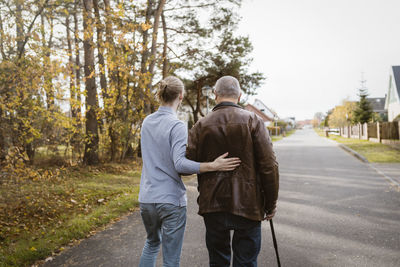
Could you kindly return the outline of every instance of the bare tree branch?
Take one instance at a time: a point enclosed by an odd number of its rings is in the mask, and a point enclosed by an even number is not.
[[[20,46],[20,51],[18,51],[18,59],[20,59],[24,53],[25,47],[26,44],[29,39],[30,35],[30,33],[33,27],[35,22],[38,17],[42,13],[44,9],[47,5],[49,1],[50,0],[46,0],[35,15],[33,19],[28,27],[26,34],[25,32],[25,37],[21,47]]]
[[[163,10],[165,11],[174,11],[183,9],[200,8],[205,7],[214,6],[217,4],[215,3],[210,3],[208,4],[204,4],[192,6],[188,5],[190,6],[183,6],[175,8],[176,7],[167,9]]]

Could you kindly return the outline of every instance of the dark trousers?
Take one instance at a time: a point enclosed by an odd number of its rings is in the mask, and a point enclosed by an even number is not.
[[[212,213],[204,214],[204,218],[206,229],[206,243],[209,254],[209,258],[210,266],[216,266],[221,267],[226,266],[230,266],[231,258],[231,249],[230,230],[233,230],[232,248],[233,252],[233,267],[245,266],[248,267],[257,267],[257,258],[260,251],[261,243],[261,222],[250,220],[246,218],[228,213],[221,213]]]

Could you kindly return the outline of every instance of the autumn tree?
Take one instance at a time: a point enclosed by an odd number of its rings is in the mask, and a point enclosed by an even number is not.
[[[82,163],[96,164],[104,160],[118,161],[134,155],[134,150],[138,148],[140,128],[144,117],[155,110],[158,104],[154,96],[157,82],[164,77],[172,74],[183,78],[187,89],[185,102],[190,108],[196,120],[203,115],[205,97],[200,93],[203,86],[212,86],[218,78],[224,75],[232,75],[238,78],[245,94],[253,94],[264,78],[260,73],[249,71],[252,47],[249,38],[234,33],[240,19],[235,12],[239,7],[241,1],[233,0],[211,1],[199,0],[181,1],[149,0],[127,1],[101,0],[0,0],[0,162],[13,157],[18,157],[23,161],[33,163],[38,151],[51,151],[53,155],[61,157],[60,150],[64,151],[64,157],[69,157],[68,164]]]
[[[194,122],[198,120],[200,116],[204,116],[203,109],[206,97],[202,95],[201,90],[204,86],[213,86],[218,78],[225,75],[230,75],[238,78],[245,96],[253,94],[265,78],[258,72],[250,72],[248,68],[252,60],[250,54],[253,48],[248,37],[238,36],[234,33],[241,18],[235,13],[241,1],[231,1],[227,0],[218,2],[198,1],[192,1],[188,4],[171,1],[165,10],[165,22],[163,22],[163,28],[167,33],[168,40],[164,37],[164,48],[170,52],[163,54],[161,63],[164,77],[169,73],[189,77],[185,79],[186,94],[184,103],[189,106],[192,111]],[[207,14],[208,18],[204,23],[198,14]]]
[[[356,103],[352,101],[346,100],[344,100],[342,104],[343,105],[336,106],[333,110],[331,114],[329,116],[329,126],[332,127],[342,127],[350,125],[354,120],[353,113],[356,107]]]
[[[322,124],[321,123],[324,119],[324,114],[321,112],[316,112],[314,115],[314,117],[312,121],[313,127],[318,127]]]
[[[86,130],[85,147],[84,162],[89,165],[97,164],[99,160],[98,152],[99,148],[98,118],[97,114],[98,110],[98,103],[95,76],[94,48],[93,35],[94,31],[93,6],[93,0],[83,0],[83,20],[84,38],[83,42],[84,44],[84,54],[85,62],[84,66],[85,78],[86,111]]]
[[[1,111],[0,128],[6,128],[2,132],[1,158],[3,159],[9,148],[15,149],[25,161],[33,162],[36,148],[48,139],[48,133],[44,127],[55,118],[59,117],[59,111],[51,108],[55,94],[54,88],[50,84],[60,71],[57,60],[50,60],[51,41],[49,45],[51,31],[47,40],[42,30],[46,21],[51,21],[51,19],[45,19],[49,14],[49,6],[52,5],[53,9],[57,9],[59,3],[48,0],[42,1],[28,1],[14,0],[14,1],[0,1],[1,54],[2,56],[0,70],[2,76],[0,101]],[[15,24],[15,31],[12,30]]]

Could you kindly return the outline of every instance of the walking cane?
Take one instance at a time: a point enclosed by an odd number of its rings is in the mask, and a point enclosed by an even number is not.
[[[278,267],[281,267],[280,260],[279,256],[277,243],[275,233],[272,219],[270,219],[269,222],[270,222],[270,226],[272,235],[273,241],[274,246],[277,259]]]

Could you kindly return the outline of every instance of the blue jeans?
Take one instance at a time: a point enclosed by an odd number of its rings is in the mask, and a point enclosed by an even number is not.
[[[261,222],[250,220],[246,218],[228,213],[217,212],[219,213],[212,213],[204,214],[204,218],[206,229],[206,243],[209,254],[209,258],[210,266],[216,266],[221,267],[225,266],[229,267],[231,259],[230,230],[234,230],[232,243],[233,257],[233,267],[245,266],[248,267],[257,267],[257,258],[260,251],[261,243]]]
[[[163,261],[163,266],[168,267],[179,266],[180,262],[180,258],[183,240],[186,222],[186,207],[179,207],[171,204],[163,203],[140,203],[140,212],[147,234],[147,238],[142,253],[139,266],[142,267],[152,267],[156,266],[156,261],[160,246],[162,243]]]

